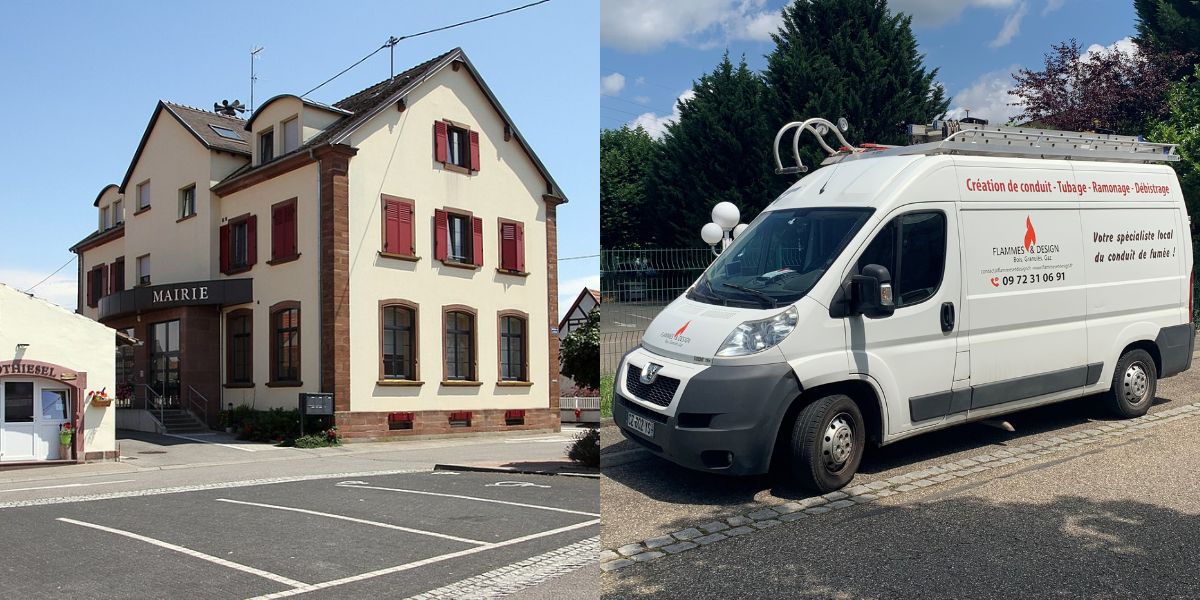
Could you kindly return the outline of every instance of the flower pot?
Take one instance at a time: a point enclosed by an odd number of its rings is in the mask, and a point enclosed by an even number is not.
[[[70,447],[69,443],[66,444],[60,444],[60,453],[59,460],[70,460]]]
[[[91,404],[96,407],[107,407],[111,405],[112,401],[111,399],[106,399],[92,398]]]

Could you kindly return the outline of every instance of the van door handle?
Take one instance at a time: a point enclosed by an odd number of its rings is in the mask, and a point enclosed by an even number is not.
[[[948,332],[953,330],[955,322],[955,314],[953,302],[944,302],[941,307],[941,327],[943,332]]]

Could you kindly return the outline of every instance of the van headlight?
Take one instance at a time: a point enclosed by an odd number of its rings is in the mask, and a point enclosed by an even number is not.
[[[777,345],[795,329],[798,321],[798,310],[794,305],[783,312],[766,319],[745,322],[737,326],[724,342],[716,355],[720,357],[728,357],[749,355],[766,350]]]

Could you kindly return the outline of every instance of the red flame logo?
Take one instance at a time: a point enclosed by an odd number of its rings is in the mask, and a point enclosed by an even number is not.
[[[1036,243],[1036,233],[1029,216],[1027,216],[1026,224],[1027,228],[1024,240],[1024,245],[1027,252],[1031,250],[1032,246]]]
[[[676,331],[673,337],[677,338],[681,336],[686,330],[690,324],[691,321],[686,322],[681,328]]]

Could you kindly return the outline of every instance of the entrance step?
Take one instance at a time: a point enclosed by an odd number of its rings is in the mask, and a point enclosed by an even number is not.
[[[178,434],[183,433],[197,433],[209,431],[209,428],[201,421],[189,412],[184,410],[166,410],[161,414],[161,422],[166,433]],[[155,413],[156,417],[160,415]]]

